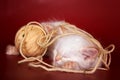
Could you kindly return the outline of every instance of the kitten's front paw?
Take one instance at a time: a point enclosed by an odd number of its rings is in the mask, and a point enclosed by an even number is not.
[[[64,63],[62,67],[63,68],[67,69],[78,70],[79,68],[79,64],[76,62],[72,61],[68,61]]]

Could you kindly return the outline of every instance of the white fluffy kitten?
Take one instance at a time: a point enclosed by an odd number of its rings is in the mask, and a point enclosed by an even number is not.
[[[68,35],[60,38],[55,41],[49,48],[48,53],[50,56],[53,62],[53,65],[57,67],[70,69],[77,70],[81,70],[88,69],[94,67],[98,59],[97,57],[98,55],[98,51],[96,47],[92,42],[87,40],[83,37],[79,35],[75,34],[71,34],[73,35]],[[58,30],[58,36],[59,34],[63,34],[62,31],[63,33],[61,26],[61,24],[66,24],[66,22],[62,21],[57,21],[55,22],[47,22],[41,23],[45,26],[43,27],[46,27],[46,31],[48,32],[56,28],[57,26]],[[69,26],[73,26],[71,25],[66,25]]]

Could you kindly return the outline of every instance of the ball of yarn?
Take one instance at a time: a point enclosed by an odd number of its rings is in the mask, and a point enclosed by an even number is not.
[[[16,34],[15,39],[15,44],[16,48],[20,51],[20,53],[27,57],[31,57],[41,55],[44,53],[45,49],[45,48],[42,47],[37,44],[38,39],[41,37],[45,36],[46,34],[45,30],[44,30],[40,24],[36,22],[31,22],[29,23],[21,28],[20,28]],[[45,39],[44,38],[39,41],[44,42]]]

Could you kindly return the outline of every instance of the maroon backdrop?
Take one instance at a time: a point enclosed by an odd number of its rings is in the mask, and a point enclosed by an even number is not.
[[[0,51],[3,51],[0,53],[4,53],[6,45],[10,44],[14,44],[14,38],[15,34],[20,27],[26,24],[30,21],[37,21],[42,22],[40,21],[59,20],[64,20],[76,25],[77,26],[80,28],[85,30],[92,34],[95,38],[99,40],[104,47],[105,47],[112,43],[116,45],[116,49],[115,50],[112,54],[112,66],[110,67],[118,67],[116,66],[120,65],[120,56],[119,52],[120,48],[120,28],[119,30],[120,24],[120,7],[119,0],[1,0],[0,3],[1,8],[0,9]]]

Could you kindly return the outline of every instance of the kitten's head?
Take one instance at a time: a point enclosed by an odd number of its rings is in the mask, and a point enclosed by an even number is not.
[[[65,63],[72,62],[72,64],[67,67],[69,68],[70,66],[71,69],[78,70],[82,70],[89,69],[94,67],[98,59],[97,57],[98,55],[98,50],[95,48],[85,48],[81,49],[81,50],[76,52],[72,52],[72,55],[71,53],[67,54],[63,55],[65,54],[62,54],[56,57],[56,59],[54,63],[53,64],[54,66],[64,68],[64,66],[67,64]]]

